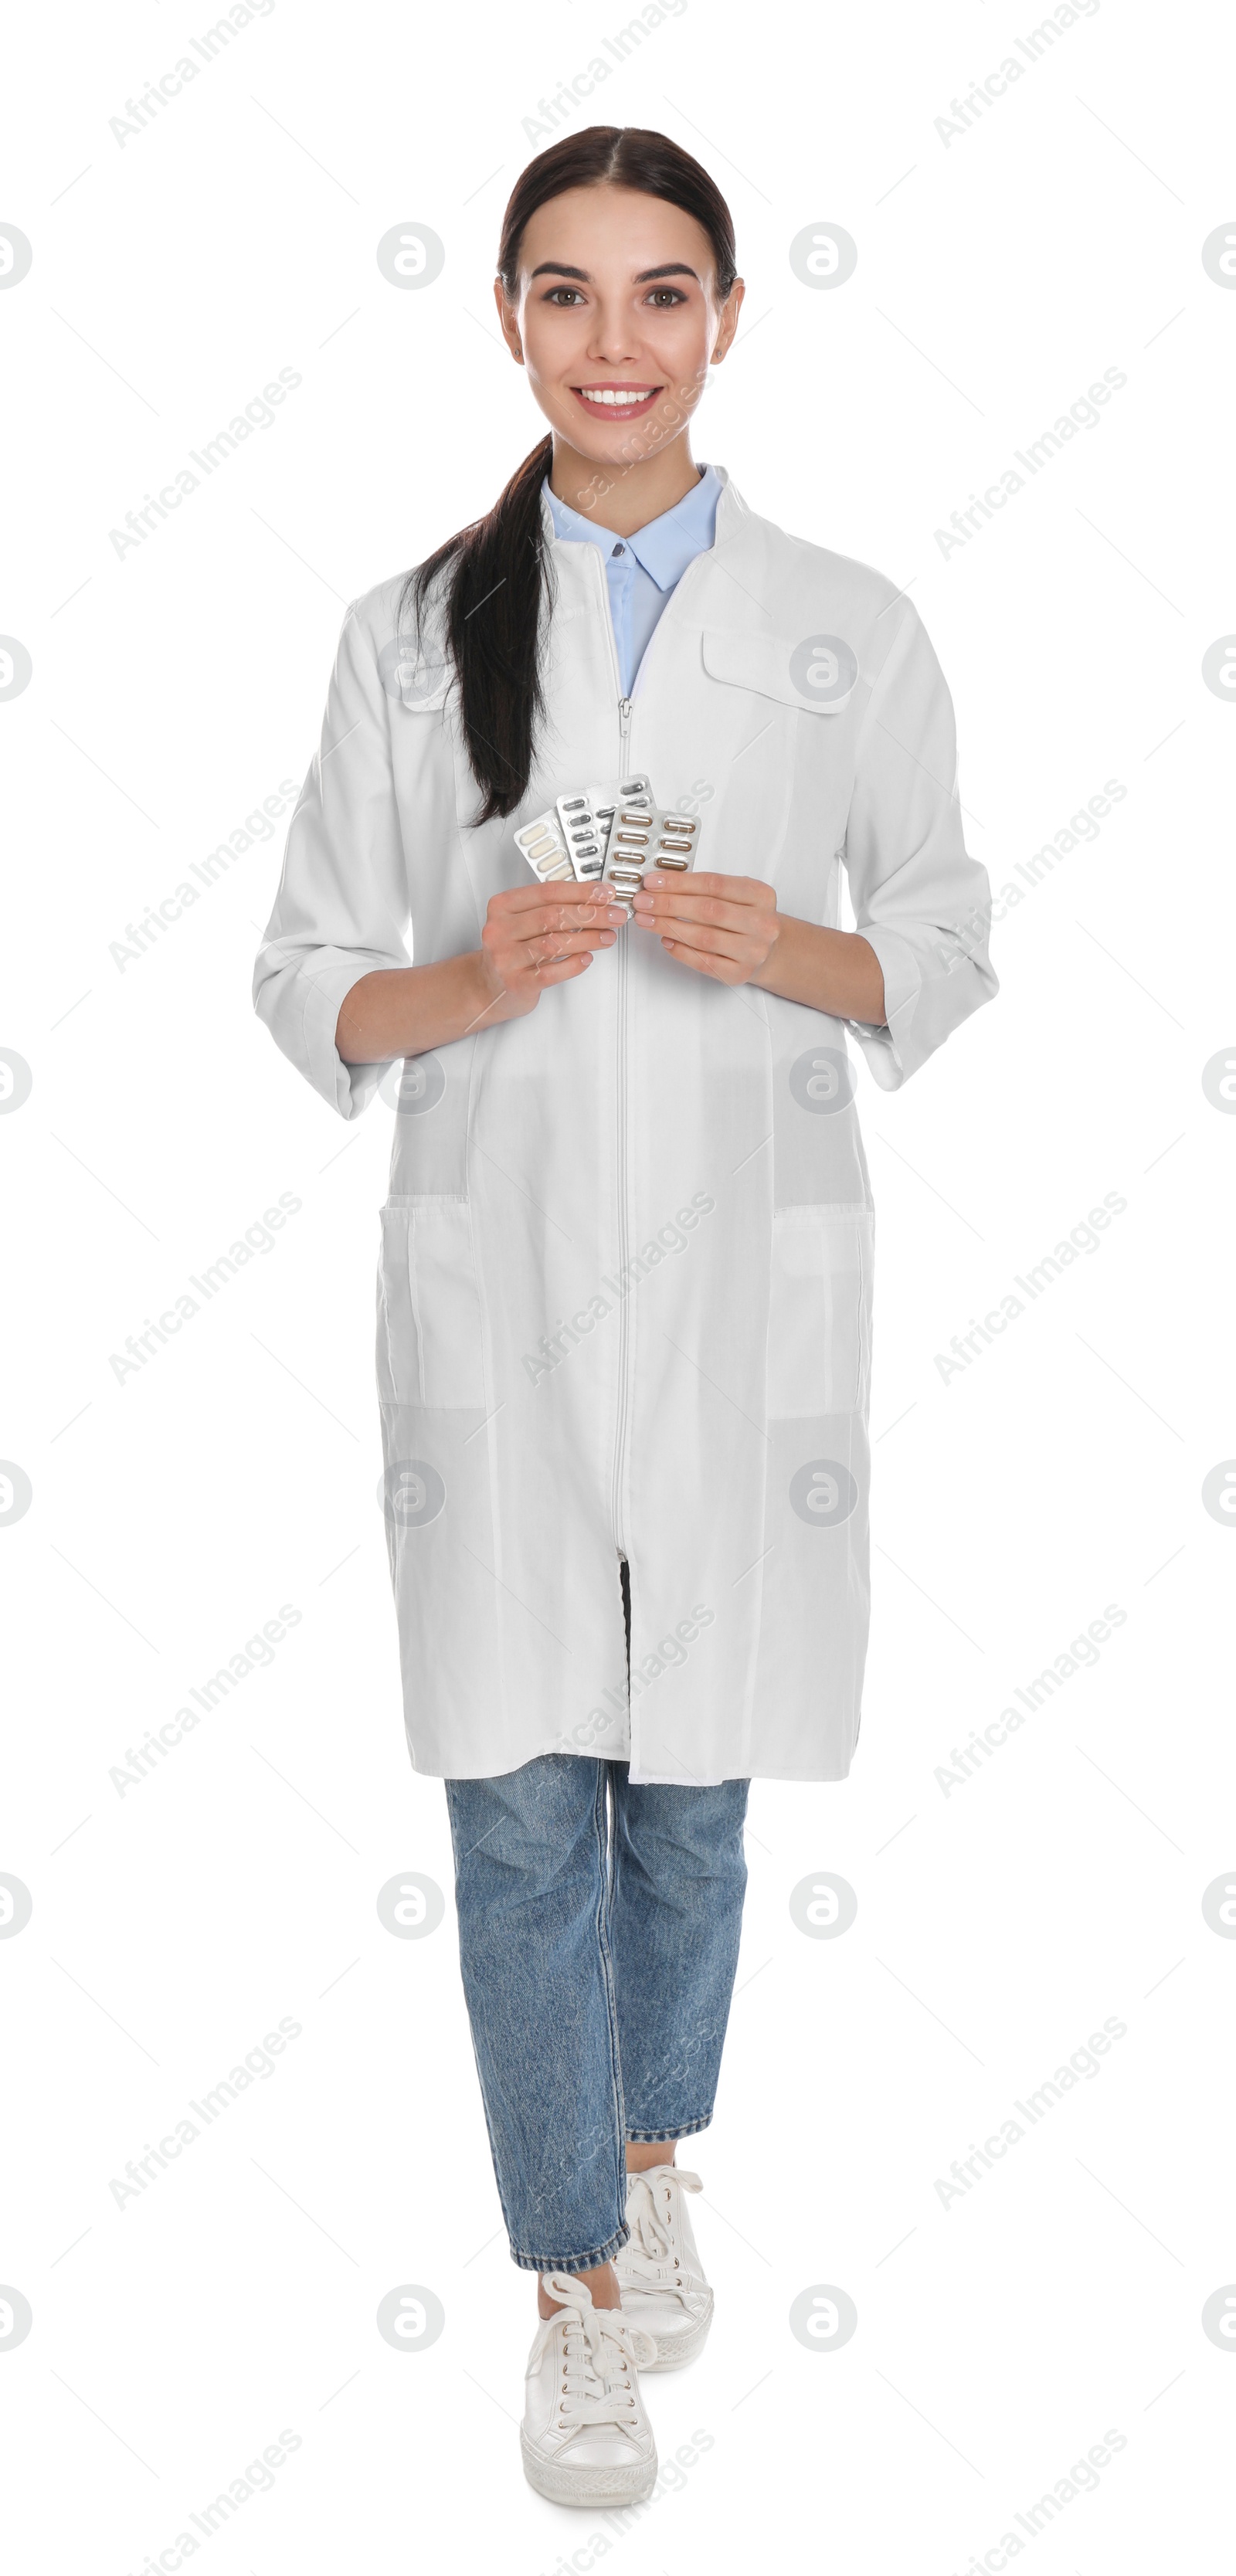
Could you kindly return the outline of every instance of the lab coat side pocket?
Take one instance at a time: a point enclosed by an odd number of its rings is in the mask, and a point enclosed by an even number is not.
[[[469,1204],[463,1197],[413,1195],[391,1197],[382,1211],[382,1255],[379,1286],[378,1374],[383,1402],[437,1409],[485,1409],[485,1381],[482,1319]]]
[[[867,1206],[793,1205],[773,1213],[768,1343],[767,1410],[772,1419],[819,1417],[866,1411],[870,1385],[873,1216]]]

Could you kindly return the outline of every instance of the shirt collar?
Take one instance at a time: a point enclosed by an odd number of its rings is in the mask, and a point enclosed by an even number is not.
[[[626,538],[575,511],[552,492],[547,477],[543,489],[558,538],[595,543],[607,558],[620,542],[661,590],[672,589],[697,554],[713,545],[717,505],[723,488],[715,467],[706,464],[694,488],[669,510]]]

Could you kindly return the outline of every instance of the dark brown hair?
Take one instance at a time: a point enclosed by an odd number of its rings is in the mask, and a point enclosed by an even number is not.
[[[552,437],[547,434],[522,462],[486,515],[452,536],[408,576],[399,611],[411,603],[419,630],[430,588],[445,574],[438,596],[442,638],[458,678],[462,726],[472,768],[484,796],[476,823],[513,813],[527,792],[538,728],[546,715],[540,668],[541,604],[548,599],[550,575],[543,539],[541,488],[552,461]],[[558,142],[533,159],[516,183],[505,212],[496,270],[509,297],[516,293],[521,240],[530,218],[545,202],[573,188],[607,183],[662,198],[694,217],[709,238],[716,264],[716,294],[723,301],[735,281],[736,255],[732,220],[724,198],[705,169],[671,139],[656,130],[595,126]]]

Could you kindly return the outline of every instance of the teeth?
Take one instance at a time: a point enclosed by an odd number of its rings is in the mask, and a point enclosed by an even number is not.
[[[636,393],[616,390],[584,389],[580,390],[588,401],[613,407],[626,407],[643,401],[649,398],[648,392]]]

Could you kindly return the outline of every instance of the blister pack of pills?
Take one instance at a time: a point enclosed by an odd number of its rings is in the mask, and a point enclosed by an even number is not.
[[[630,913],[635,895],[647,870],[683,871],[694,867],[700,840],[700,819],[656,806],[644,807],[621,799],[615,808],[606,846],[603,875],[615,898]]]
[[[570,854],[555,811],[551,809],[528,824],[517,829],[512,837],[535,877],[543,881],[570,879],[575,875]]]
[[[558,798],[556,808],[560,828],[570,852],[576,878],[582,881],[601,878],[608,836],[618,802],[651,810],[654,802],[650,780],[640,773],[624,780],[610,780]]]

